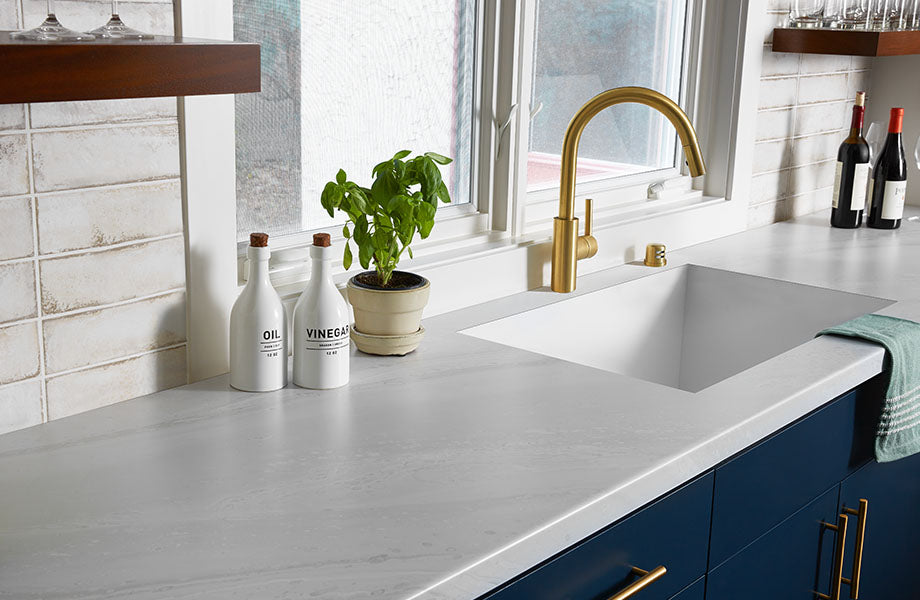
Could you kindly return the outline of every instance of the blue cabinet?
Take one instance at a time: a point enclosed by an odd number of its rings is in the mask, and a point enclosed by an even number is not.
[[[636,581],[635,567],[648,571],[662,564],[668,573],[630,597],[640,600],[815,600],[816,593],[829,594],[833,586],[840,586],[840,599],[885,600],[893,598],[920,599],[920,588],[913,570],[920,564],[920,455],[885,465],[873,461],[874,431],[886,383],[880,375],[734,456],[717,467],[484,596],[490,600],[606,600]],[[849,584],[856,572],[853,564],[859,564],[859,587]],[[861,556],[856,542],[863,541]]]

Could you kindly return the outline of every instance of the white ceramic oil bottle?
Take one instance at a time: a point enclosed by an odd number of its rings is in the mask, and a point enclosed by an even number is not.
[[[331,265],[333,252],[330,235],[326,232],[313,235],[313,245],[310,249],[312,264],[311,279],[295,305],[293,317],[293,381],[298,386],[314,389],[329,389],[346,385],[349,380],[350,340],[350,320],[347,304],[332,280]]]
[[[230,319],[230,386],[244,391],[263,392],[280,389],[287,384],[287,330],[285,310],[280,297],[270,282],[269,273],[269,261],[271,253],[268,243],[268,235],[264,233],[252,233],[247,251],[249,262],[249,280],[232,308]]]

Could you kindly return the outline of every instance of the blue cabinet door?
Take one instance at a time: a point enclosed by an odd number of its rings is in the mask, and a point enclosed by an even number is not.
[[[858,598],[862,600],[883,600],[894,599],[917,600],[920,596],[917,572],[920,567],[920,454],[890,463],[872,462],[845,480],[841,487],[841,509],[858,509],[860,499],[867,499],[867,513]],[[849,520],[853,525],[847,546],[844,575],[851,578],[856,548],[857,515],[852,515]],[[845,585],[846,597],[851,597]]]
[[[705,594],[705,577],[698,580],[678,594],[672,597],[670,600],[704,600]]]
[[[839,486],[836,485],[800,510],[760,537],[707,575],[706,600],[815,600],[815,590],[828,594],[836,536],[833,531],[824,526],[822,522],[836,524]],[[759,515],[752,513],[748,518],[757,519]]]
[[[634,600],[668,600],[705,574],[710,525],[713,476],[710,472],[563,552],[485,596],[489,600],[605,600],[637,580],[632,571],[633,566],[648,571],[663,565],[667,573],[637,593]]]

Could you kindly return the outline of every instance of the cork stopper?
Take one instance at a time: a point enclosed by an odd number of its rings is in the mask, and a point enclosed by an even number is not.
[[[250,247],[268,247],[268,240],[269,236],[265,233],[250,233]]]
[[[858,91],[856,95],[855,106],[863,107],[865,106],[866,92],[864,91]]]
[[[331,235],[328,233],[317,233],[313,235],[313,245],[321,247],[327,247],[331,246]]]

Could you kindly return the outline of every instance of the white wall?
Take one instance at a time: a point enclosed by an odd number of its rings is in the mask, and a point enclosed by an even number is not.
[[[137,100],[0,105],[0,263],[0,433],[17,429],[186,383],[185,265],[175,97]],[[129,24],[152,32],[173,33],[173,8],[171,0],[155,2],[122,1],[120,13]],[[86,31],[107,21],[108,2],[57,1],[57,15],[65,25]],[[45,3],[34,0],[0,0],[0,30],[40,24]]]
[[[920,56],[900,56],[896,57],[881,57],[873,60],[873,81],[872,94],[867,103],[867,123],[878,120],[887,131],[890,107],[903,107],[905,111],[903,130],[904,149],[907,155],[908,175],[907,199],[910,204],[920,205],[920,177],[914,157],[914,152],[920,131],[920,79],[917,75],[920,71]]]

